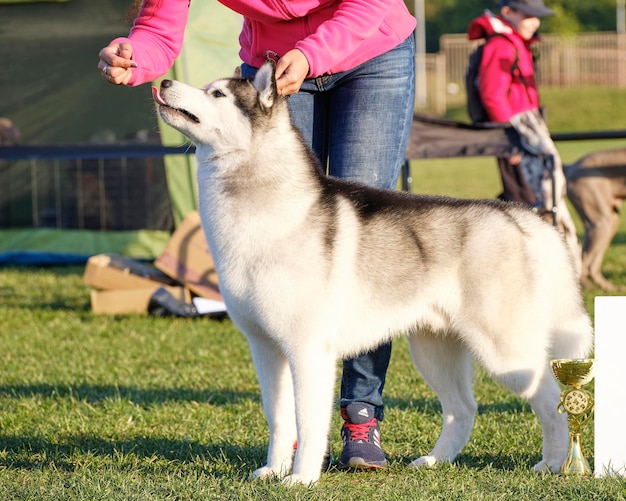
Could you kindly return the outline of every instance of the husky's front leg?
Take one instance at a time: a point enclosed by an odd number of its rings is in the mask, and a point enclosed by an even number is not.
[[[292,474],[282,481],[288,485],[313,483],[319,479],[324,458],[327,448],[332,409],[337,356],[334,351],[330,339],[320,339],[319,332],[315,339],[302,344],[290,353],[290,362],[294,384],[296,417],[298,433],[298,444]]]
[[[266,465],[252,472],[252,478],[263,478],[271,476],[281,478],[289,474],[292,468],[293,456],[293,449],[297,436],[295,416],[292,378],[287,359],[276,344],[266,337],[248,337],[254,363],[260,386],[264,412],[269,429],[270,437]]]

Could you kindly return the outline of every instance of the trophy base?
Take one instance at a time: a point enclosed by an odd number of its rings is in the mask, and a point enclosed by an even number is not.
[[[580,433],[570,433],[570,442],[567,457],[562,466],[561,473],[565,475],[591,475],[592,471],[582,452],[580,441]]]

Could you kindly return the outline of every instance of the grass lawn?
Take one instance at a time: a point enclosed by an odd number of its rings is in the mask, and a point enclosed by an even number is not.
[[[112,500],[193,499],[332,500],[355,499],[390,500],[539,499],[626,500],[626,479],[576,478],[533,474],[529,469],[540,459],[541,441],[539,425],[528,405],[492,382],[480,369],[476,374],[475,390],[480,409],[471,441],[454,464],[421,470],[407,469],[408,462],[431,449],[440,429],[441,415],[437,399],[412,367],[405,339],[396,340],[385,394],[387,410],[381,432],[390,467],[376,473],[345,473],[331,470],[312,488],[287,489],[274,482],[249,482],[248,473],[264,463],[268,437],[256,379],[246,342],[230,321],[168,319],[143,316],[95,316],[90,312],[88,288],[82,282],[82,267],[0,269],[0,499],[64,500],[101,499]],[[415,190],[471,197],[494,196],[499,188],[494,159],[452,160],[412,163]],[[626,230],[623,223],[606,257],[604,271],[612,281],[626,285]],[[336,411],[331,436],[333,456],[341,454],[340,419]],[[593,465],[593,425],[588,424],[583,439],[584,452]],[[584,296],[591,314],[596,291],[587,291]],[[575,157],[580,151],[566,151],[562,155]]]
[[[247,343],[230,321],[153,318],[145,316],[94,316],[89,309],[89,291],[82,281],[82,267],[38,268],[0,268],[0,499],[7,500],[337,500],[356,499],[379,500],[626,500],[626,480],[621,478],[576,478],[532,473],[530,469],[541,457],[540,427],[528,405],[492,382],[480,369],[475,375],[475,391],[480,408],[472,438],[455,463],[431,469],[407,469],[410,460],[429,451],[440,431],[441,415],[437,399],[412,367],[405,339],[395,341],[385,394],[387,409],[382,431],[389,468],[375,473],[345,473],[331,470],[313,487],[287,489],[272,481],[249,482],[249,473],[264,463],[268,435]],[[494,158],[413,161],[412,165],[414,191],[469,197],[494,197],[501,189]],[[602,266],[606,276],[615,283],[626,285],[626,223],[624,219]],[[604,123],[579,113],[574,128],[567,129],[568,117],[555,116],[555,122],[566,125],[555,130],[585,130],[623,127],[622,107],[604,106]],[[558,144],[565,163],[597,148],[624,146],[625,141],[596,141]],[[335,411],[331,437],[332,454],[336,457],[341,453],[340,418]],[[583,450],[593,466],[593,426],[588,423],[583,436]],[[585,303],[593,316],[593,299],[600,291],[585,291]]]
[[[386,390],[387,415],[382,427],[383,441],[390,463],[386,470],[373,473],[345,473],[331,470],[311,489],[297,488],[289,490],[274,482],[248,482],[248,473],[263,463],[267,442],[267,431],[261,408],[258,387],[245,340],[229,321],[169,319],[140,316],[95,316],[89,311],[88,291],[81,281],[83,268],[0,268],[0,344],[0,499],[65,500],[92,499],[121,500],[168,499],[264,500],[423,499],[551,499],[626,500],[626,480],[565,477],[530,473],[530,467],[540,459],[541,440],[539,424],[527,405],[477,371],[475,385],[479,411],[472,439],[454,464],[421,470],[407,469],[408,462],[431,449],[439,431],[441,417],[438,401],[412,367],[405,339],[396,340]],[[586,426],[583,449],[593,465],[593,426]],[[340,455],[339,418],[336,412],[331,438],[333,455]]]

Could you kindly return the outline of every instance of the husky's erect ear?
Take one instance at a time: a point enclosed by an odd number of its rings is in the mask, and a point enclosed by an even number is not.
[[[237,79],[242,77],[242,73],[241,66],[236,66],[236,67],[233,74],[233,78],[235,78]]]
[[[253,85],[259,94],[259,100],[262,106],[269,108],[273,105],[277,97],[275,74],[275,64],[272,60],[268,60],[257,72],[253,81]]]

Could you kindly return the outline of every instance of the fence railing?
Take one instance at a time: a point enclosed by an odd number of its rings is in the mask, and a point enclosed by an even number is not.
[[[56,228],[110,230],[156,229],[169,231],[174,226],[163,159],[167,155],[188,155],[196,152],[192,146],[173,147],[134,144],[130,145],[58,145],[0,147],[0,229],[49,227]],[[626,138],[626,130],[567,132],[552,134],[554,141],[567,141]],[[402,186],[409,190],[411,182],[408,160],[402,170]]]
[[[536,55],[537,78],[539,86],[609,86],[626,87],[626,34],[608,33],[586,33],[570,36],[542,34],[541,42],[533,45]],[[469,54],[483,41],[468,41],[466,34],[448,34],[441,37],[439,54],[426,54],[427,88],[425,104],[417,103],[416,108],[420,111],[440,115],[445,113],[448,100],[465,96],[464,84]]]
[[[194,149],[189,147],[165,147],[158,145],[57,145],[0,147],[0,229],[39,228],[107,230],[171,230],[174,224],[163,159],[165,155],[186,154],[193,153]]]
[[[626,86],[626,34],[608,33],[585,33],[571,36],[559,35],[542,35],[540,42],[533,45],[536,56],[538,85],[553,86],[603,85],[612,86]],[[446,55],[446,65],[447,81],[459,84],[463,83],[469,54],[480,42],[469,42],[464,34],[443,35],[440,40],[441,51]]]

